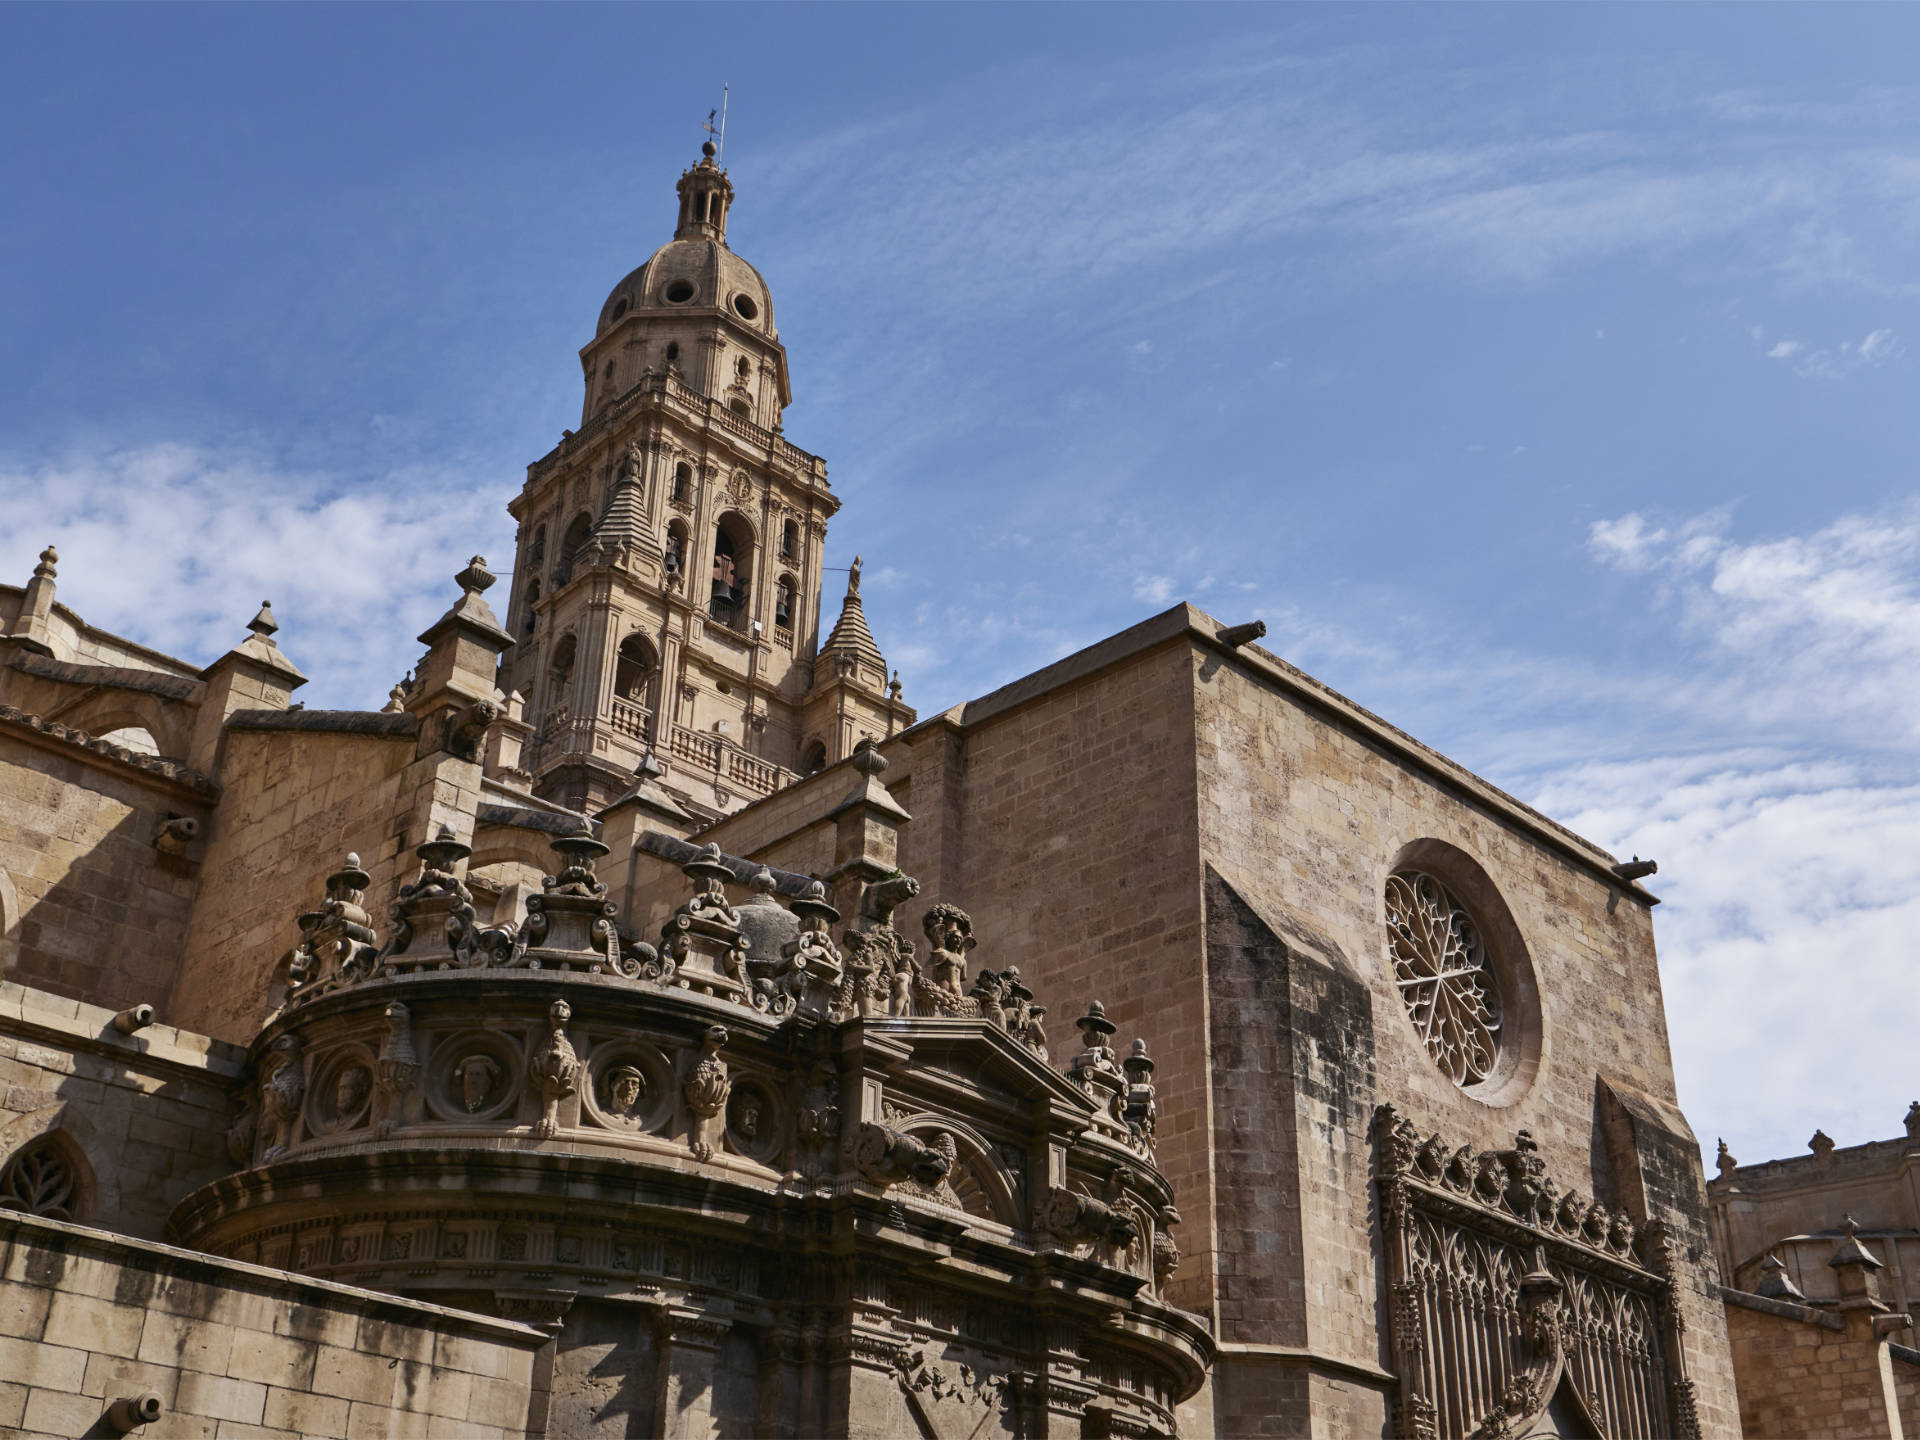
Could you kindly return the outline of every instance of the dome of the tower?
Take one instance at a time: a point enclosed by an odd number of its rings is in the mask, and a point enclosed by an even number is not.
[[[705,238],[681,238],[670,241],[614,287],[602,309],[596,331],[596,339],[635,310],[658,314],[701,308],[721,308],[735,320],[770,338],[777,338],[769,289],[757,270],[718,241]]]

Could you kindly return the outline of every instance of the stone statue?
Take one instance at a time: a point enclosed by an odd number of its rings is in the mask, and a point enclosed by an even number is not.
[[[292,1143],[299,1114],[306,1091],[306,1077],[299,1038],[283,1034],[270,1048],[263,1064],[264,1072],[260,1088],[264,1145],[262,1159],[273,1159]]]
[[[923,927],[932,947],[928,962],[929,981],[933,988],[958,998],[965,993],[966,954],[975,947],[970,917],[956,906],[942,902],[930,908],[923,918]]]
[[[553,1138],[558,1132],[558,1109],[560,1101],[576,1092],[581,1064],[565,1032],[565,1025],[571,1017],[571,1007],[564,1001],[555,1000],[549,1008],[550,1034],[535,1056],[530,1077],[543,1101],[543,1114],[534,1128],[535,1137],[543,1139]]]
[[[690,1127],[689,1148],[698,1160],[711,1159],[715,1148],[708,1135],[712,1119],[723,1112],[732,1083],[726,1065],[718,1056],[729,1037],[725,1026],[713,1025],[707,1028],[702,1038],[700,1055],[683,1084],[683,1095],[694,1118]]]

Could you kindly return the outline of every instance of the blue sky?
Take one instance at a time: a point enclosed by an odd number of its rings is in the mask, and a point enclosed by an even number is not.
[[[579,413],[578,349],[610,287],[670,233],[673,184],[724,81],[731,82],[732,242],[768,276],[795,375],[788,436],[826,457],[843,498],[831,563],[864,553],[873,627],[923,713],[973,696],[1185,597],[1228,620],[1264,616],[1276,651],[1608,846],[1661,859],[1659,933],[1683,1102],[1708,1148],[1722,1134],[1746,1161],[1799,1152],[1817,1124],[1846,1144],[1898,1133],[1914,932],[1920,924],[1920,416],[1913,403],[1920,321],[1920,99],[1911,76],[1920,18],[1910,7],[394,7],[9,7],[0,11],[0,70],[15,142],[0,149],[0,489],[24,524],[0,536],[0,574],[20,582],[47,540],[61,545],[61,596],[91,619],[204,663],[230,646],[268,595],[316,706],[378,704],[469,553],[510,554],[505,498]]]

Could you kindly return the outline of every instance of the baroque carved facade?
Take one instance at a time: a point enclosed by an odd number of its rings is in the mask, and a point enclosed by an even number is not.
[[[1178,606],[994,693],[917,721],[868,626],[856,558],[823,639],[825,529],[838,507],[822,462],[785,440],[791,382],[766,283],[727,245],[734,187],[711,153],[680,178],[675,237],[611,291],[586,348],[581,426],[527,471],[510,586],[476,556],[382,712],[305,709],[270,607],[210,666],[162,655],[90,626],[56,599],[57,555],[0,597],[0,1121],[0,1224],[16,1248],[0,1354],[0,1424],[78,1432],[147,1397],[182,1419],[303,1434],[1048,1436],[1083,1435],[1732,1436],[1740,1417],[1699,1151],[1675,1098],[1644,867],[1604,853],[1257,646],[1262,630]]]

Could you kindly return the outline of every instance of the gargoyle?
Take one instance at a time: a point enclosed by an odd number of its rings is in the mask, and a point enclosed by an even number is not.
[[[446,732],[441,748],[464,761],[477,762],[488,731],[501,713],[500,707],[495,701],[483,699],[463,708],[446,712]]]

